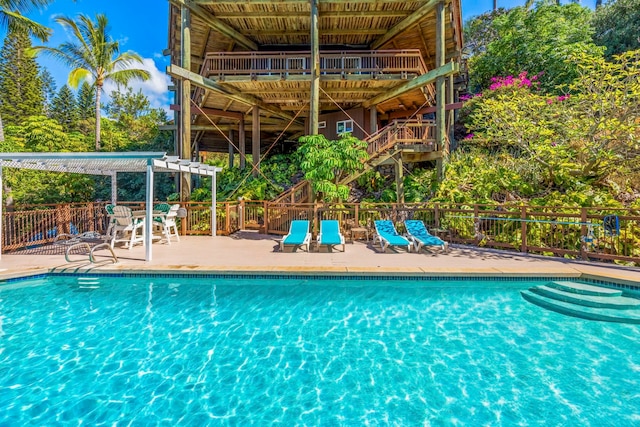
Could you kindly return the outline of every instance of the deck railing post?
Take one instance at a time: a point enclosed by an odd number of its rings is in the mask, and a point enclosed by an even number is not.
[[[527,221],[526,221],[528,216],[527,213],[527,207],[522,205],[521,210],[521,252],[526,253],[528,252],[527,243]]]
[[[435,203],[434,208],[434,225],[435,229],[440,229],[440,210],[439,203]]]
[[[227,234],[231,234],[232,233],[231,226],[231,213],[230,204],[228,201],[223,203],[225,203],[225,230]]]
[[[480,241],[479,236],[480,238],[479,228],[478,230],[479,220],[479,208],[477,204],[474,204],[473,218],[474,234],[475,245],[477,246],[478,245]]]
[[[266,234],[268,229],[268,202],[264,200],[263,205],[263,224],[260,231],[261,233]]]

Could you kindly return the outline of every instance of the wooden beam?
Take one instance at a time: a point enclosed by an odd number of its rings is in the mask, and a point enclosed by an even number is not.
[[[387,33],[387,30],[383,29],[368,29],[364,28],[356,29],[327,29],[323,30],[323,35],[383,35]],[[309,31],[294,31],[288,30],[283,35],[283,30],[264,30],[256,29],[254,30],[245,30],[244,33],[248,35],[257,36],[280,36],[284,35],[289,36],[309,36]]]
[[[232,130],[238,130],[238,124],[219,124],[215,126],[210,124],[204,124],[202,125],[192,125],[190,130],[199,132],[216,131],[220,130],[226,132]],[[264,132],[281,132],[285,127],[283,124],[273,124],[265,125],[261,123],[260,126],[260,130]],[[297,131],[304,130],[304,125],[292,125],[287,128],[287,131]],[[176,129],[176,125],[163,125],[158,127],[161,130],[172,130]],[[237,134],[239,137],[239,132]]]
[[[182,159],[188,160],[192,160],[191,139],[191,112],[190,108],[191,94],[191,81],[184,79],[181,83],[181,99],[180,103],[181,129],[181,149],[179,154]],[[183,6],[181,9],[181,65],[186,69],[191,69],[191,17],[190,10]],[[190,200],[191,194],[191,174],[188,172],[181,172],[180,196],[180,200],[184,202]]]
[[[416,24],[422,18],[433,10],[436,5],[440,0],[428,0],[426,4],[421,7],[406,18],[394,26],[381,37],[372,42],[370,48],[375,51],[402,32]]]
[[[236,5],[241,2],[251,4],[268,4],[273,5],[274,3],[279,4],[291,4],[295,5],[304,4],[308,4],[310,0],[193,0],[194,3],[202,5]],[[319,0],[320,3],[329,4],[357,4],[380,3],[380,0]],[[406,3],[406,0],[384,0],[385,3]]]
[[[254,177],[258,176],[260,164],[260,124],[259,107],[254,104],[252,114],[252,160],[253,168],[252,172]]]
[[[253,41],[246,36],[235,29],[214,16],[209,12],[191,0],[170,0],[171,3],[179,6],[183,6],[188,8],[208,25],[213,29],[232,39],[245,48],[252,50],[258,50],[258,44]]]
[[[444,178],[444,166],[448,153],[448,148],[446,139],[445,106],[446,102],[445,95],[445,80],[444,76],[439,76],[436,80],[436,145],[443,154],[442,158],[438,159],[436,163],[437,178],[440,183]],[[442,67],[445,62],[446,48],[445,19],[444,0],[440,0],[437,5],[436,10],[436,56],[435,61],[436,67]]]
[[[224,87],[214,80],[205,77],[171,63],[166,69],[166,73],[173,77],[184,80],[188,80],[197,86],[214,91],[233,100],[252,106],[257,105],[262,109],[276,116],[289,120],[293,120],[294,116],[289,113],[283,111],[276,107],[266,104],[256,97],[242,93],[240,90],[230,87]]]
[[[237,112],[233,112],[216,109],[202,107],[194,110],[194,113],[200,115],[203,113],[208,116],[215,116],[229,118],[238,120],[242,120],[244,116],[242,113]]]
[[[311,23],[311,29],[310,33],[311,43],[311,76],[310,103],[309,128],[309,135],[318,135],[319,116],[320,80],[319,27],[319,23],[318,0],[310,0],[311,4],[311,11],[310,15]]]
[[[390,112],[388,115],[389,120],[401,118],[406,118],[412,116],[420,116],[429,113],[433,113],[437,111],[437,106],[429,106],[421,109],[417,111],[413,110],[397,112]],[[447,111],[459,109],[463,106],[464,102],[458,102],[445,105],[445,110]]]
[[[289,12],[279,11],[270,12],[266,11],[252,12],[245,11],[243,12],[220,12],[215,15],[220,19],[267,19],[271,18],[275,19],[292,18],[306,18],[310,12],[308,11]],[[366,17],[377,18],[382,17],[386,18],[393,17],[405,17],[409,15],[409,11],[348,11],[348,17]],[[322,13],[323,18],[345,18],[345,11],[328,11]]]
[[[415,89],[420,88],[436,80],[437,78],[446,76],[450,74],[454,74],[459,72],[459,64],[451,62],[443,66],[430,71],[408,82],[394,88],[363,103],[362,106],[368,108],[373,105],[377,105],[388,100],[396,97]]]

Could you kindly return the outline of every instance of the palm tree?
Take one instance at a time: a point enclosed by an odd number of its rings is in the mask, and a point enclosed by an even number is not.
[[[119,42],[112,39],[108,33],[108,21],[105,15],[97,14],[95,23],[86,15],[80,14],[76,20],[66,17],[57,17],[56,21],[66,29],[70,30],[75,37],[77,41],[63,43],[58,48],[44,47],[35,47],[34,50],[46,52],[70,66],[71,70],[68,79],[70,86],[77,88],[79,84],[88,79],[93,81],[96,96],[95,111],[96,120],[95,131],[95,150],[100,152],[100,103],[101,93],[105,82],[112,81],[120,85],[127,85],[129,81],[135,79],[146,80],[150,78],[150,74],[147,70],[131,68],[134,64],[142,64],[142,57],[134,52],[128,52],[120,53]]]
[[[53,0],[0,0],[0,27],[5,28],[11,27],[22,28],[32,35],[45,42],[51,33],[50,29],[24,16],[23,13],[27,13],[36,9],[42,8],[49,4]],[[0,141],[4,141],[4,136],[1,115],[0,118]]]

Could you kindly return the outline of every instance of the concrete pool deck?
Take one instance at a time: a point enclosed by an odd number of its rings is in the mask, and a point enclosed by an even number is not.
[[[52,245],[18,253],[3,254],[0,260],[0,280],[15,277],[44,273],[49,271],[66,272],[116,272],[135,271],[204,272],[239,272],[345,274],[361,273],[454,276],[468,275],[477,276],[545,276],[599,279],[640,286],[640,268],[523,254],[512,252],[453,245],[447,253],[430,252],[408,253],[402,249],[381,251],[380,246],[365,241],[347,242],[345,252],[323,248],[319,253],[313,244],[310,254],[302,250],[279,252],[279,236],[260,234],[246,231],[229,236],[183,236],[180,241],[170,245],[155,243],[153,247],[153,259],[149,262],[144,262],[145,250],[141,245],[129,250],[117,247],[115,251],[120,263],[91,264],[86,261],[67,263],[64,256],[64,247]],[[99,255],[106,255],[108,251],[99,251]],[[73,258],[87,259],[78,255]]]

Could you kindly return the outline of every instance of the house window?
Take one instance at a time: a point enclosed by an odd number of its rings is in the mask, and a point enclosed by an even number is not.
[[[353,121],[351,120],[346,120],[344,121],[338,121],[336,125],[336,132],[338,135],[350,132],[353,132]]]
[[[319,129],[326,128],[326,121],[321,121],[318,123],[318,127]]]

